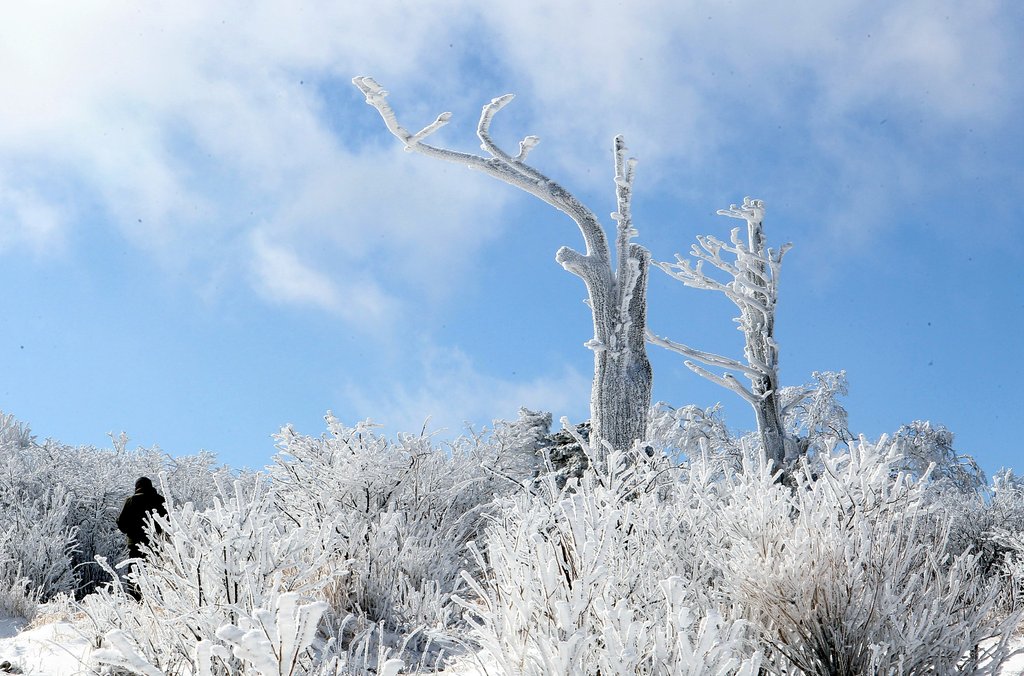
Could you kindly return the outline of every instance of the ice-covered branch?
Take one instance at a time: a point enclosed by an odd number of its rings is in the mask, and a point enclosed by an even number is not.
[[[688,287],[726,292],[726,285],[703,273],[701,260],[697,261],[696,266],[691,266],[691,262],[680,257],[677,263],[661,262],[654,262],[653,264],[667,274]]]
[[[411,146],[416,144],[439,129],[447,124],[451,118],[451,112],[447,112],[439,114],[435,121],[418,132],[410,136],[407,141],[407,146]]]
[[[528,136],[520,144],[519,153],[513,158],[495,143],[490,134],[490,126],[494,116],[512,100],[513,95],[509,94],[494,99],[483,107],[477,129],[477,135],[481,142],[481,148],[490,154],[489,158],[427,144],[421,140],[449,122],[451,113],[443,114],[417,134],[411,134],[399,124],[397,117],[387,100],[388,92],[372,78],[360,75],[351,81],[364,94],[367,103],[377,109],[389,131],[405,144],[406,149],[443,160],[462,164],[481,171],[532,194],[566,214],[575,221],[585,240],[588,255],[600,261],[608,260],[610,254],[606,237],[595,215],[572,194],[537,170],[524,163],[529,151],[540,142],[536,136]]]
[[[651,343],[708,365],[737,371],[752,377],[762,374],[761,368],[753,368],[734,359],[698,350],[689,346],[665,338],[648,331],[647,340]]]
[[[594,264],[594,260],[589,256],[581,253],[567,246],[563,246],[556,253],[555,260],[567,271],[582,279],[591,293],[589,300],[592,310],[594,306],[593,292],[597,292],[609,283],[609,276],[605,268]]]
[[[633,184],[635,176],[636,159],[627,157],[627,149],[623,138],[620,134],[614,140],[615,174],[617,209],[611,216],[616,223],[616,250],[618,254],[618,275],[619,279],[618,302],[621,322],[628,323],[629,305],[635,284],[639,277],[639,268],[638,261],[631,250],[629,241],[638,234],[632,223],[631,205]]]
[[[533,135],[528,135],[519,143],[519,152],[513,159],[514,162],[521,163],[525,161],[530,151],[540,143],[540,138]]]
[[[732,390],[755,407],[760,399],[745,387],[731,374],[727,373],[719,376],[705,369],[699,365],[687,360],[683,363],[693,371],[699,375],[727,389]]]
[[[749,223],[755,222],[759,223],[763,222],[765,211],[763,201],[744,197],[742,205],[731,204],[728,209],[722,209],[715,212],[719,215],[745,220]]]

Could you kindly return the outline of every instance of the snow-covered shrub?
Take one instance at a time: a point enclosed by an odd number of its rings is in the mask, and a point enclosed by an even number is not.
[[[6,486],[0,489],[0,557],[0,606],[31,619],[34,601],[46,600],[58,594],[73,592],[77,584],[70,556],[76,546],[77,529],[69,524],[70,497],[60,486],[52,487],[35,496],[23,487]]]
[[[720,523],[729,540],[722,587],[745,617],[753,623],[769,651],[768,660],[777,671],[817,674],[914,673],[993,673],[1006,656],[1008,635],[1017,624],[1020,614],[1001,617],[996,611],[999,589],[979,573],[976,552],[948,553],[949,520],[930,498],[928,477],[915,478],[896,470],[901,464],[898,445],[884,439],[876,445],[862,440],[843,453],[822,454],[820,475],[814,477],[807,467],[794,475],[795,487],[779,485],[764,467],[751,464],[732,479],[731,498]]]
[[[0,448],[7,450],[15,450],[27,448],[35,443],[35,438],[32,434],[28,425],[18,420],[12,415],[0,411]]]
[[[130,450],[125,447],[127,440],[123,435],[110,450],[85,446],[73,447],[51,444],[43,449],[53,466],[53,479],[66,486],[74,498],[72,511],[69,517],[79,528],[79,545],[74,562],[79,572],[81,591],[86,592],[105,579],[103,572],[94,565],[95,557],[101,556],[113,561],[121,560],[126,556],[124,535],[118,531],[115,522],[126,498],[134,492],[134,482],[140,476],[148,476],[160,483],[162,492],[170,503],[180,505],[191,503],[199,510],[211,505],[217,493],[217,481],[230,481],[238,474],[223,465],[217,465],[214,455],[204,452],[196,455],[173,458],[155,448]]]
[[[278,437],[280,451],[270,472],[278,505],[284,514],[294,519],[310,518],[319,523],[346,514],[339,524],[338,556],[349,561],[350,575],[328,600],[339,615],[354,614],[374,624],[384,621],[401,634],[421,625],[437,628],[452,626],[458,616],[450,597],[461,585],[458,571],[473,565],[466,552],[465,543],[479,535],[482,510],[498,495],[514,490],[532,478],[536,463],[529,425],[497,425],[493,433],[455,440],[448,448],[435,448],[427,436],[400,435],[395,442],[375,433],[369,422],[347,427],[328,414],[329,433],[319,437],[303,436],[286,427]]]
[[[725,423],[720,403],[706,409],[691,405],[675,408],[664,402],[658,402],[651,409],[651,420],[648,426],[650,437],[648,441],[652,448],[661,450],[672,461],[680,463],[712,453],[734,468],[739,470],[743,453],[741,444],[730,432]]]
[[[89,633],[107,649],[100,657],[121,669],[226,673],[267,673],[269,654],[279,654],[285,642],[311,644],[308,652],[303,647],[301,673],[331,673],[331,665],[353,674],[407,664],[423,667],[441,664],[448,653],[463,649],[456,638],[461,619],[450,595],[462,586],[459,570],[474,567],[464,544],[481,533],[481,514],[494,497],[530,484],[537,468],[535,416],[523,416],[519,422],[497,424],[493,431],[455,440],[447,448],[434,447],[429,437],[401,435],[394,441],[375,434],[370,422],[347,427],[328,415],[328,433],[315,439],[285,428],[278,437],[281,451],[267,477],[221,485],[219,496],[208,509],[173,502],[161,523],[163,534],[152,542],[153,554],[126,576],[142,596],[141,608],[128,600],[120,578],[82,601]],[[301,606],[290,593],[315,602],[304,626],[303,640],[278,634],[278,648],[252,644],[253,631],[267,628]],[[161,491],[171,491],[165,475]]]
[[[126,643],[152,667],[171,673],[197,670],[197,654],[217,673],[242,673],[241,658],[224,650],[203,651],[196,647],[203,641],[227,648],[218,638],[217,631],[260,619],[284,602],[287,608],[297,597],[281,602],[281,594],[292,594],[321,599],[338,579],[346,574],[345,561],[338,558],[339,521],[344,515],[317,523],[307,518],[289,519],[277,509],[271,487],[262,478],[221,487],[221,494],[207,510],[198,511],[190,503],[180,508],[172,506],[161,523],[163,534],[152,542],[152,554],[127,575],[143,597],[139,606],[129,600],[120,579],[82,600],[81,606],[89,621],[82,629],[91,632],[95,641],[102,642],[116,629],[116,640]],[[119,654],[129,654],[114,644]]]
[[[747,650],[742,623],[728,621],[715,609],[704,585],[715,574],[702,549],[716,535],[706,531],[708,506],[715,502],[711,486],[700,483],[710,476],[696,472],[665,494],[662,467],[650,467],[648,455],[639,446],[628,454],[610,452],[611,475],[600,477],[590,470],[579,483],[559,489],[553,477],[546,477],[537,493],[522,492],[505,500],[490,520],[481,543],[472,547],[480,573],[463,575],[473,594],[458,598],[473,626],[474,638],[503,674],[657,674],[757,673],[758,657]]]
[[[892,442],[897,448],[902,457],[901,468],[915,476],[919,477],[927,473],[932,481],[943,483],[947,487],[963,493],[972,493],[982,488],[986,482],[984,474],[971,455],[958,453],[953,447],[955,435],[942,425],[933,426],[929,421],[916,420],[899,428],[892,438]]]
[[[276,595],[270,609],[257,608],[250,617],[242,617],[239,625],[226,625],[217,630],[217,636],[232,646],[232,651],[237,658],[252,665],[256,671],[264,676],[291,676],[305,672],[299,670],[303,663],[303,653],[311,647],[316,637],[321,618],[329,606],[323,602],[302,602],[302,597],[294,592]],[[208,663],[199,669],[209,671]],[[215,652],[211,646],[210,657]]]
[[[215,493],[215,480],[236,475],[228,467],[216,465],[214,456],[208,452],[173,459],[155,448],[128,450],[126,435],[112,436],[113,449],[100,449],[90,446],[69,446],[50,439],[38,444],[28,427],[8,415],[0,414],[0,473],[0,524],[18,523],[18,511],[26,502],[47,501],[54,494],[65,495],[66,507],[46,506],[45,530],[35,529],[32,542],[46,542],[51,548],[49,566],[67,565],[74,573],[72,590],[81,596],[106,580],[105,573],[93,562],[97,555],[116,562],[126,555],[124,536],[116,528],[115,520],[127,497],[133,493],[134,480],[140,476],[165,477],[166,496],[172,503],[183,504],[190,501],[201,508],[210,504]],[[55,590],[47,591],[47,582],[25,573],[31,587],[39,589],[39,596],[44,600]],[[56,542],[65,542],[67,533],[74,531],[75,543],[58,554]]]
[[[970,550],[978,553],[978,568],[982,575],[1000,585],[1002,590],[1001,605],[1006,613],[1024,607],[1024,543],[1024,487],[1011,471],[1003,470],[995,475],[990,485],[975,493],[965,493],[944,482],[939,484],[940,489],[935,498],[944,512],[950,514],[951,522],[948,550],[952,552]]]
[[[780,393],[784,424],[788,434],[797,440],[801,456],[813,456],[837,445],[847,445],[854,440],[848,428],[848,414],[838,399],[848,394],[848,385],[845,372],[814,371],[812,375],[814,382],[800,386],[784,387]]]

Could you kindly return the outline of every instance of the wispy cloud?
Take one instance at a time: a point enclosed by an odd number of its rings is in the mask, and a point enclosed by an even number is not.
[[[567,366],[560,372],[526,379],[518,378],[507,379],[485,373],[462,351],[456,348],[418,347],[419,367],[405,379],[396,379],[380,382],[348,382],[342,394],[349,404],[350,414],[360,418],[371,417],[393,431],[417,432],[426,424],[428,430],[444,430],[452,436],[463,432],[467,423],[476,425],[488,424],[494,419],[514,420],[520,407],[552,412],[557,420],[562,414],[579,420],[589,415],[585,403],[589,400],[590,378]]]
[[[0,176],[0,254],[13,250],[26,248],[38,256],[63,250],[66,243],[65,236],[66,215],[60,207],[45,199],[33,190],[18,187],[17,182]]]

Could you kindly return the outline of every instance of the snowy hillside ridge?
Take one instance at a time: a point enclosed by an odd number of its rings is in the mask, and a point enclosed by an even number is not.
[[[784,484],[766,462],[754,436],[733,438],[712,411],[661,406],[651,410],[650,440],[608,455],[607,471],[567,478],[544,461],[549,418],[524,410],[520,419],[439,445],[423,434],[383,438],[368,421],[349,427],[328,414],[326,432],[314,438],[286,426],[277,437],[279,453],[265,473],[245,477],[214,470],[202,502],[177,498],[170,463],[158,475],[170,507],[146,561],[123,563],[124,551],[96,557],[90,578],[56,577],[72,589],[52,591],[52,572],[66,565],[5,567],[8,605],[47,623],[0,643],[0,658],[28,673],[78,673],[38,666],[74,661],[81,673],[216,674],[482,673],[524,674],[801,673],[1007,673],[1019,621],[1024,537],[1024,490],[1010,472],[981,487],[963,478],[965,459],[947,449],[944,431],[921,422],[879,441],[824,439]],[[1,449],[22,459],[19,488],[40,515],[57,514],[11,536],[18,518],[2,520],[3,562],[18,556],[14,536],[57,537],[69,561],[75,554],[77,527],[117,543],[110,516],[67,498],[45,500],[149,455],[124,450],[64,449],[90,473],[38,459],[63,447],[22,439]],[[815,417],[836,407],[819,403],[795,408]],[[579,452],[592,457],[594,442],[578,436]],[[141,603],[128,596],[127,579],[141,592]],[[834,395],[836,380],[822,377],[822,389]],[[93,515],[94,521],[68,522],[68,514]],[[806,429],[821,417],[789,421]],[[184,488],[202,485],[179,471]],[[35,639],[57,633],[57,645]],[[45,588],[50,601],[35,607]],[[62,466],[66,483],[52,472]]]

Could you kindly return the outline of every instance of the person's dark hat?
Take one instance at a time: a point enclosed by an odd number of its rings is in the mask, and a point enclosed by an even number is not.
[[[141,477],[136,480],[135,485],[135,490],[138,491],[143,490],[141,491],[153,490],[154,488],[152,481],[147,477]]]

